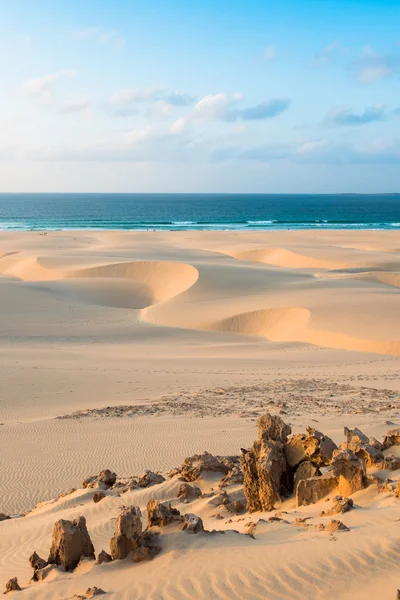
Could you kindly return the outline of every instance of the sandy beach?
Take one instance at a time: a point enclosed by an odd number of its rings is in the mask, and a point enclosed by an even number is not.
[[[161,553],[152,561],[134,564],[123,561],[100,565],[85,560],[73,573],[52,572],[43,582],[29,585],[32,570],[27,560],[34,550],[47,558],[54,521],[84,515],[96,552],[107,549],[122,506],[139,505],[145,515],[148,499],[156,498],[186,512],[176,493],[181,481],[165,476],[168,470],[179,466],[189,456],[206,451],[216,455],[240,455],[240,448],[249,448],[257,436],[256,420],[265,413],[280,415],[296,434],[311,425],[329,436],[338,445],[344,441],[343,427],[356,427],[381,441],[387,429],[400,427],[400,237],[396,231],[324,231],[222,232],[131,232],[95,231],[1,232],[0,241],[0,512],[13,517],[0,523],[0,585],[16,575],[24,591],[16,597],[65,600],[93,585],[103,588],[111,598],[169,600],[209,598],[240,599],[394,598],[399,585],[398,566],[400,551],[399,498],[372,485],[352,495],[356,508],[342,518],[351,531],[335,534],[293,526],[297,517],[310,518],[309,523],[328,523],[318,516],[329,505],[323,501],[298,508],[293,497],[285,500],[269,513],[215,516],[218,511],[207,494],[219,481],[215,474],[205,476],[198,484],[204,495],[190,504],[190,511],[201,517],[207,530],[226,530],[225,535],[187,536],[172,525],[163,538]],[[137,476],[146,469],[162,473],[167,480],[155,487],[128,490],[124,496],[110,493],[99,503],[92,502],[93,490],[80,487],[83,478],[109,468],[121,478]],[[400,470],[382,471],[378,478],[400,480]],[[254,539],[246,534],[246,526],[259,520]],[[235,486],[231,495],[242,498],[241,486]],[[278,512],[282,521],[267,520]],[[77,491],[54,500],[74,487]]]

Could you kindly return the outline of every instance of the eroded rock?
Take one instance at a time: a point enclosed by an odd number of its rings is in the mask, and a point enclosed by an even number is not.
[[[318,467],[316,467],[311,461],[307,460],[301,463],[300,463],[295,472],[294,477],[294,488],[296,489],[299,482],[304,479],[308,479],[308,478],[321,476],[321,472]]]
[[[97,560],[97,564],[99,564],[108,563],[112,561],[112,556],[109,554],[104,550],[102,550],[99,554]]]
[[[6,584],[6,586],[4,594],[7,594],[14,591],[22,591],[20,586],[19,586],[17,577],[13,577],[15,578],[11,578]]]
[[[106,592],[100,588],[99,588],[95,586],[94,587],[88,588],[84,594],[83,595],[79,595],[75,594],[74,597],[75,598],[79,600],[88,600],[93,598],[96,596],[102,595],[106,594]]]
[[[105,492],[97,492],[93,494],[93,502],[96,503],[100,502],[100,501],[106,497],[107,496],[103,493]]]
[[[183,501],[186,500],[190,501],[200,497],[202,493],[199,487],[190,485],[189,483],[182,483],[179,487],[177,495],[177,499],[178,498]]]
[[[329,516],[341,513],[345,513],[351,510],[354,505],[354,501],[350,498],[344,498],[341,496],[337,496],[333,499],[334,503],[331,509],[321,512],[319,516]]]
[[[241,455],[241,464],[244,475],[244,491],[247,502],[247,508],[249,512],[262,511],[269,511],[273,509],[275,502],[280,501],[280,489],[282,477],[287,468],[283,444],[291,431],[290,426],[286,425],[279,416],[272,416],[268,414],[259,419],[257,423],[259,431],[258,438],[250,449]]]
[[[176,509],[171,507],[171,504],[166,505],[161,503],[156,499],[152,499],[147,503],[147,507],[146,509],[147,513],[148,527],[155,526],[163,527],[167,525],[176,520],[180,520],[180,512]]]
[[[11,517],[3,513],[0,513],[0,522],[11,519]]]
[[[400,428],[396,428],[388,431],[387,432],[384,438],[382,445],[383,450],[384,450],[396,445],[400,445]]]
[[[138,486],[143,488],[158,484],[160,484],[166,480],[161,474],[153,472],[149,470],[145,470],[142,474],[137,481]]]
[[[201,518],[191,513],[189,513],[184,515],[184,520],[181,528],[183,532],[184,530],[195,534],[204,531],[204,527],[203,522]]]
[[[309,426],[306,434],[302,433],[291,436],[284,445],[285,453],[288,465],[292,467],[296,467],[305,460],[309,460],[315,465],[319,467],[328,465],[332,457],[333,451],[338,448],[335,443],[327,436]]]
[[[116,520],[116,531],[110,542],[110,547],[111,555],[113,560],[118,560],[126,558],[130,552],[134,550],[140,546],[142,541],[142,531],[141,512],[139,507],[132,506],[123,510]]]
[[[333,473],[328,473],[323,475],[300,480],[296,488],[296,506],[308,505],[317,502],[325,497],[333,491],[337,487],[338,479]]]
[[[54,564],[62,566],[68,571],[73,570],[78,564],[82,556],[83,557],[94,559],[95,555],[94,548],[89,535],[86,525],[86,519],[82,516],[72,521],[61,519],[53,525],[52,538],[52,543],[48,560],[48,564]]]
[[[347,449],[348,450],[337,450],[334,452],[330,470],[338,479],[338,494],[344,496],[348,496],[362,489],[366,486],[365,475],[365,465],[364,461],[356,456],[352,451]]]
[[[198,480],[201,476],[203,471],[212,472],[219,472],[227,475],[234,470],[234,468],[239,466],[239,458],[234,456],[215,456],[205,451],[203,454],[198,455],[194,455],[185,459],[182,465],[176,472],[187,482],[192,482]]]

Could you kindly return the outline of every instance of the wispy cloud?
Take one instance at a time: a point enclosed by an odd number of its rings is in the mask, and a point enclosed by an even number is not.
[[[122,46],[125,42],[124,38],[120,35],[118,31],[114,30],[107,30],[97,27],[86,27],[84,28],[75,30],[73,33],[73,37],[78,40],[83,41],[93,41],[98,43],[105,44],[109,43],[118,46]]]
[[[109,103],[109,111],[115,116],[125,117],[130,116],[139,112],[137,106],[141,104],[148,104],[147,115],[157,118],[167,118],[176,108],[184,108],[194,103],[195,99],[193,96],[179,91],[168,92],[159,87],[153,86],[146,87],[128,88],[116,91],[111,97]]]
[[[359,59],[352,63],[351,67],[358,81],[362,83],[370,83],[397,75],[400,71],[400,55],[396,54],[377,55],[371,47],[366,47],[363,51]]]
[[[238,93],[229,95],[222,93],[214,95],[208,95],[203,98],[196,104],[193,115],[195,120],[220,120],[229,122],[261,120],[271,118],[276,116],[288,109],[291,103],[289,99],[285,98],[270,99],[262,102],[257,105],[245,108],[236,108],[235,106],[242,98],[242,94]]]
[[[128,88],[117,91],[112,95],[110,100],[111,104],[118,106],[126,106],[135,103],[148,102],[155,101],[159,96],[160,92],[159,88],[155,87],[141,87],[139,88]]]
[[[316,67],[321,67],[326,65],[330,63],[337,55],[340,48],[340,42],[336,40],[315,54],[311,62],[311,66]]]
[[[343,108],[337,109],[333,109],[326,115],[325,120],[326,123],[331,125],[348,126],[353,126],[367,124],[373,122],[385,120],[385,107],[382,103],[377,105],[365,108],[361,113],[356,113],[350,109]]]
[[[86,113],[89,113],[91,109],[91,103],[87,100],[80,101],[74,101],[68,102],[64,104],[57,109],[57,112],[61,114]]]
[[[70,69],[64,69],[40,77],[28,79],[24,84],[23,87],[24,92],[29,95],[44,100],[48,100],[51,94],[54,85],[59,79],[75,77],[77,75],[77,71]]]

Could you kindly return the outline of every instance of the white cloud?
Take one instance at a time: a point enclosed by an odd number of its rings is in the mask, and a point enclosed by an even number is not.
[[[362,83],[370,83],[393,76],[400,72],[400,57],[394,54],[388,55],[377,55],[372,48],[368,46],[363,51],[360,58],[352,64],[357,79]]]
[[[120,106],[125,106],[133,103],[148,102],[155,101],[159,96],[160,92],[159,88],[153,87],[141,87],[139,88],[129,88],[117,91],[112,95],[110,100],[113,105]]]
[[[276,55],[275,47],[270,45],[265,48],[263,55],[264,60],[269,61],[274,59]]]
[[[320,67],[325,65],[331,62],[336,56],[340,48],[340,42],[336,40],[332,43],[324,48],[319,52],[315,54],[313,59],[310,64],[315,67]]]
[[[59,80],[66,77],[68,78],[75,77],[78,73],[72,69],[64,69],[45,75],[41,77],[28,79],[23,86],[24,92],[29,95],[44,100],[48,100],[51,94],[52,89],[55,83]]]
[[[195,120],[205,121],[222,118],[230,107],[243,98],[241,93],[235,93],[230,95],[223,93],[219,93],[214,95],[208,95],[204,97],[195,105],[193,113]]]
[[[68,102],[59,107],[57,112],[61,114],[84,113],[89,113],[91,109],[91,103],[87,100],[83,100],[81,101],[74,101]]]
[[[101,28],[95,27],[86,27],[73,32],[73,37],[77,39],[82,41],[86,41],[91,40],[102,44],[111,43],[118,46],[122,46],[125,41],[123,37],[115,30],[106,30]]]
[[[169,128],[169,132],[175,135],[183,133],[187,128],[187,120],[183,117],[181,117],[174,121]]]

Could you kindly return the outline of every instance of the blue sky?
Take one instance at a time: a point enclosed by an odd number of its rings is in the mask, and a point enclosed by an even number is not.
[[[400,192],[400,5],[399,1],[346,0],[247,1],[111,0],[0,0],[0,191],[253,192]]]

